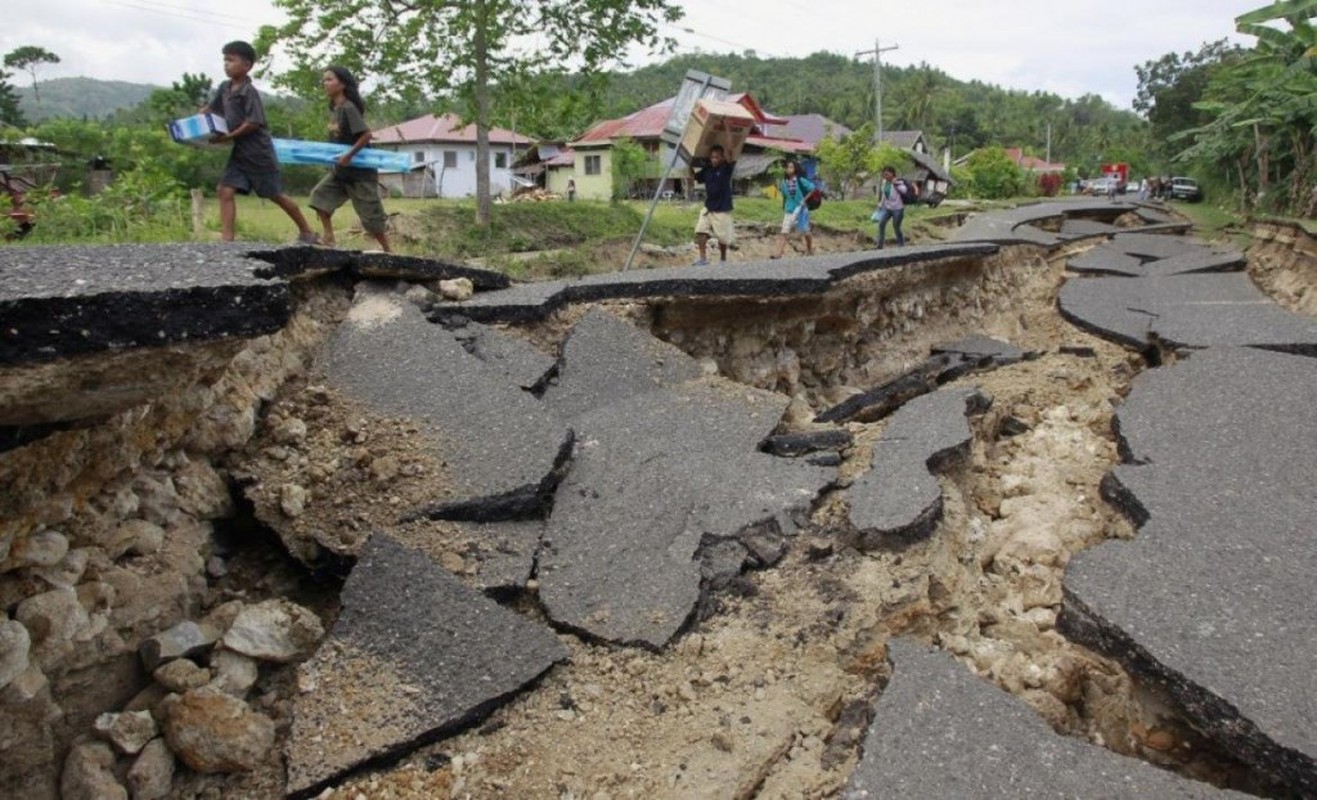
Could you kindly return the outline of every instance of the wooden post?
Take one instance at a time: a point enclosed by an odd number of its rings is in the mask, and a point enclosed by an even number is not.
[[[194,239],[201,239],[204,232],[203,194],[200,189],[194,188],[190,190],[192,221],[192,230]]]

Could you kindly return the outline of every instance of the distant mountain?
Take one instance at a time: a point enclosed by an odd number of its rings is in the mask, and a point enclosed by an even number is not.
[[[40,100],[38,104],[31,87],[18,87],[18,93],[23,113],[30,122],[35,123],[52,118],[101,119],[120,109],[134,107],[146,99],[157,86],[119,81],[108,81],[82,77],[69,77],[40,80],[38,86]]]

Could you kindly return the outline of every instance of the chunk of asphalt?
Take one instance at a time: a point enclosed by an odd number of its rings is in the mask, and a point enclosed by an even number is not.
[[[571,431],[538,400],[506,378],[504,374],[467,352],[450,331],[427,321],[416,307],[396,293],[360,285],[350,313],[320,353],[319,364],[332,384],[359,399],[380,415],[404,417],[416,421],[426,444],[442,459],[453,496],[423,511],[431,517],[483,521],[535,516],[551,492],[558,466],[570,449]]]
[[[916,367],[899,376],[872,389],[848,398],[842,402],[816,415],[815,421],[837,423],[854,421],[871,422],[884,418],[912,399],[925,394],[937,388],[939,376],[953,363],[953,359],[945,354],[930,358]]]
[[[1317,454],[1307,433],[1317,429],[1317,359],[1242,348],[1212,348],[1139,376],[1117,416],[1121,449],[1129,463],[1116,468],[1104,484],[1105,493],[1141,527],[1132,541],[1106,543],[1076,555],[1067,569],[1059,627],[1067,637],[1118,660],[1135,676],[1164,688],[1196,729],[1220,744],[1223,749],[1287,786],[1297,796],[1317,796],[1317,697],[1312,688],[1312,665],[1317,662],[1317,621],[1311,587],[1317,564],[1312,520],[1317,519]]]
[[[703,373],[697,362],[683,351],[600,309],[592,309],[573,326],[564,343],[556,377],[546,387],[542,399],[560,418],[570,420],[580,414],[663,387],[672,387],[699,377]]]
[[[1172,275],[1243,271],[1247,266],[1247,259],[1242,253],[1204,249],[1203,250],[1151,261],[1144,264],[1141,271],[1141,277],[1163,277]]]
[[[818,493],[835,478],[835,470],[763,454],[756,447],[779,422],[789,398],[713,379],[639,394],[574,418],[578,438],[566,477],[558,488],[539,561],[540,596],[553,622],[597,639],[658,649],[669,643],[691,616],[701,595],[701,544],[765,534],[793,534],[807,519]]]
[[[1282,309],[1261,292],[1244,272],[1194,274],[1135,279],[1111,278],[1071,279],[1062,287],[1058,302],[1062,314],[1073,323],[1096,334],[1135,347],[1144,347],[1156,337],[1173,348],[1201,348],[1217,346],[1244,346],[1317,355],[1317,319]]]
[[[125,244],[117,245],[0,248],[0,319],[5,320],[0,335],[0,366],[49,361],[86,354],[259,336],[281,330],[291,315],[289,287],[285,282],[264,280],[254,274],[261,263],[245,255],[250,248],[231,244]]]
[[[759,446],[762,451],[778,456],[792,458],[823,451],[840,451],[853,445],[853,435],[847,430],[839,428],[796,433],[778,434],[767,437]]]
[[[374,534],[343,587],[341,613],[315,655],[297,669],[300,690],[293,701],[293,721],[286,747],[289,796],[308,798],[351,770],[394,761],[419,747],[476,722],[570,654],[550,629],[502,607],[467,587],[420,552],[404,547],[385,533]]]
[[[533,519],[489,523],[463,522],[453,523],[466,538],[475,544],[476,552],[470,556],[478,568],[466,583],[487,592],[497,593],[524,589],[533,573],[535,559],[545,527],[544,520]]]
[[[447,279],[468,278],[477,291],[504,289],[512,284],[505,274],[471,267],[430,257],[419,257],[377,252],[362,252],[304,245],[296,245],[269,250],[251,250],[250,245],[246,248],[251,256],[270,265],[258,271],[262,276],[295,278],[341,271],[356,278],[403,280],[413,282],[430,282]]]
[[[351,265],[353,272],[360,277],[375,279],[396,279],[420,282],[428,282],[461,278],[469,279],[477,291],[505,289],[512,283],[506,274],[467,266],[430,257],[418,257],[379,252],[362,252],[353,254]]]
[[[935,346],[929,359],[900,376],[877,387],[851,397],[817,415],[818,422],[871,422],[884,418],[912,399],[963,376],[1008,365],[1037,357],[1036,353],[1024,351],[1011,344],[980,335],[972,335],[959,341]]]
[[[966,420],[967,413],[982,410],[987,399],[976,390],[957,387],[942,389],[909,402],[894,415],[874,447],[870,469],[856,479],[845,493],[850,523],[856,537],[856,546],[865,550],[904,544],[927,537],[935,528],[942,515],[941,488],[933,473],[944,468],[949,461],[967,453],[973,435]]]
[[[1069,271],[1085,275],[1108,275],[1132,277],[1139,277],[1143,275],[1143,259],[1108,246],[1101,244],[1067,261],[1066,267]]]
[[[1086,278],[1066,280],[1058,295],[1058,308],[1062,316],[1078,327],[1095,335],[1135,349],[1142,349],[1150,345],[1152,327],[1156,317],[1140,291],[1141,280],[1130,278]]]
[[[1108,235],[1119,230],[1114,224],[1097,220],[1081,218],[1067,218],[1061,225],[1061,234],[1068,238],[1078,238]]]
[[[1175,347],[1197,348],[1219,346],[1246,346],[1317,355],[1317,318],[1284,310],[1258,289],[1246,272],[1183,275],[1141,281],[1157,317],[1152,330],[1161,339]]]
[[[450,320],[443,323],[468,352],[510,383],[523,389],[530,390],[539,388],[556,366],[556,360],[551,356],[524,339],[493,327],[463,319],[459,325]]]
[[[974,674],[948,654],[908,639],[897,639],[887,645],[894,673],[882,694],[862,746],[863,756],[839,796],[845,800],[888,798],[940,800],[948,798],[1096,797],[1107,798],[1245,798],[1249,796],[1196,782],[1073,737],[1057,734],[1026,704]]]
[[[977,361],[983,358],[991,359],[993,366],[1004,366],[1034,357],[1037,354],[1027,352],[1012,344],[979,334],[975,334],[954,342],[937,345],[930,349],[933,355],[945,354],[959,357],[963,360]]]
[[[1204,245],[1169,231],[1165,233],[1149,233],[1146,226],[1115,234],[1106,246],[1112,250],[1147,259],[1161,259],[1183,255],[1197,251],[1207,249]]]

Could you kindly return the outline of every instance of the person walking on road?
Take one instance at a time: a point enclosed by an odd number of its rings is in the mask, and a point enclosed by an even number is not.
[[[884,249],[887,222],[891,220],[897,246],[905,246],[902,227],[905,205],[899,185],[904,179],[897,179],[894,167],[885,166],[881,172],[882,177],[878,192],[878,207],[870,219],[877,223],[876,241],[878,249]]]
[[[815,189],[814,184],[802,175],[798,163],[794,161],[787,161],[785,167],[785,177],[778,185],[778,189],[782,193],[784,214],[774,253],[769,257],[773,259],[781,258],[784,253],[788,236],[795,230],[803,232],[807,255],[813,255],[813,240],[808,210],[804,199]]]

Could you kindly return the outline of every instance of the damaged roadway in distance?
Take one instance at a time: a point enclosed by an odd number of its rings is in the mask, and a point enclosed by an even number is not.
[[[1313,664],[1317,662],[1317,624],[1310,610],[1317,560],[1312,521],[1317,518],[1317,496],[1312,489],[1317,460],[1310,433],[1317,429],[1317,359],[1242,348],[1213,348],[1138,377],[1117,416],[1126,464],[1114,469],[1105,489],[1141,528],[1128,542],[1109,542],[1077,555],[1069,566],[1059,627],[1069,638],[1119,660],[1136,675],[1164,686],[1188,711],[1195,726],[1235,756],[1282,781],[1298,796],[1317,796],[1317,695],[1313,690]]]

